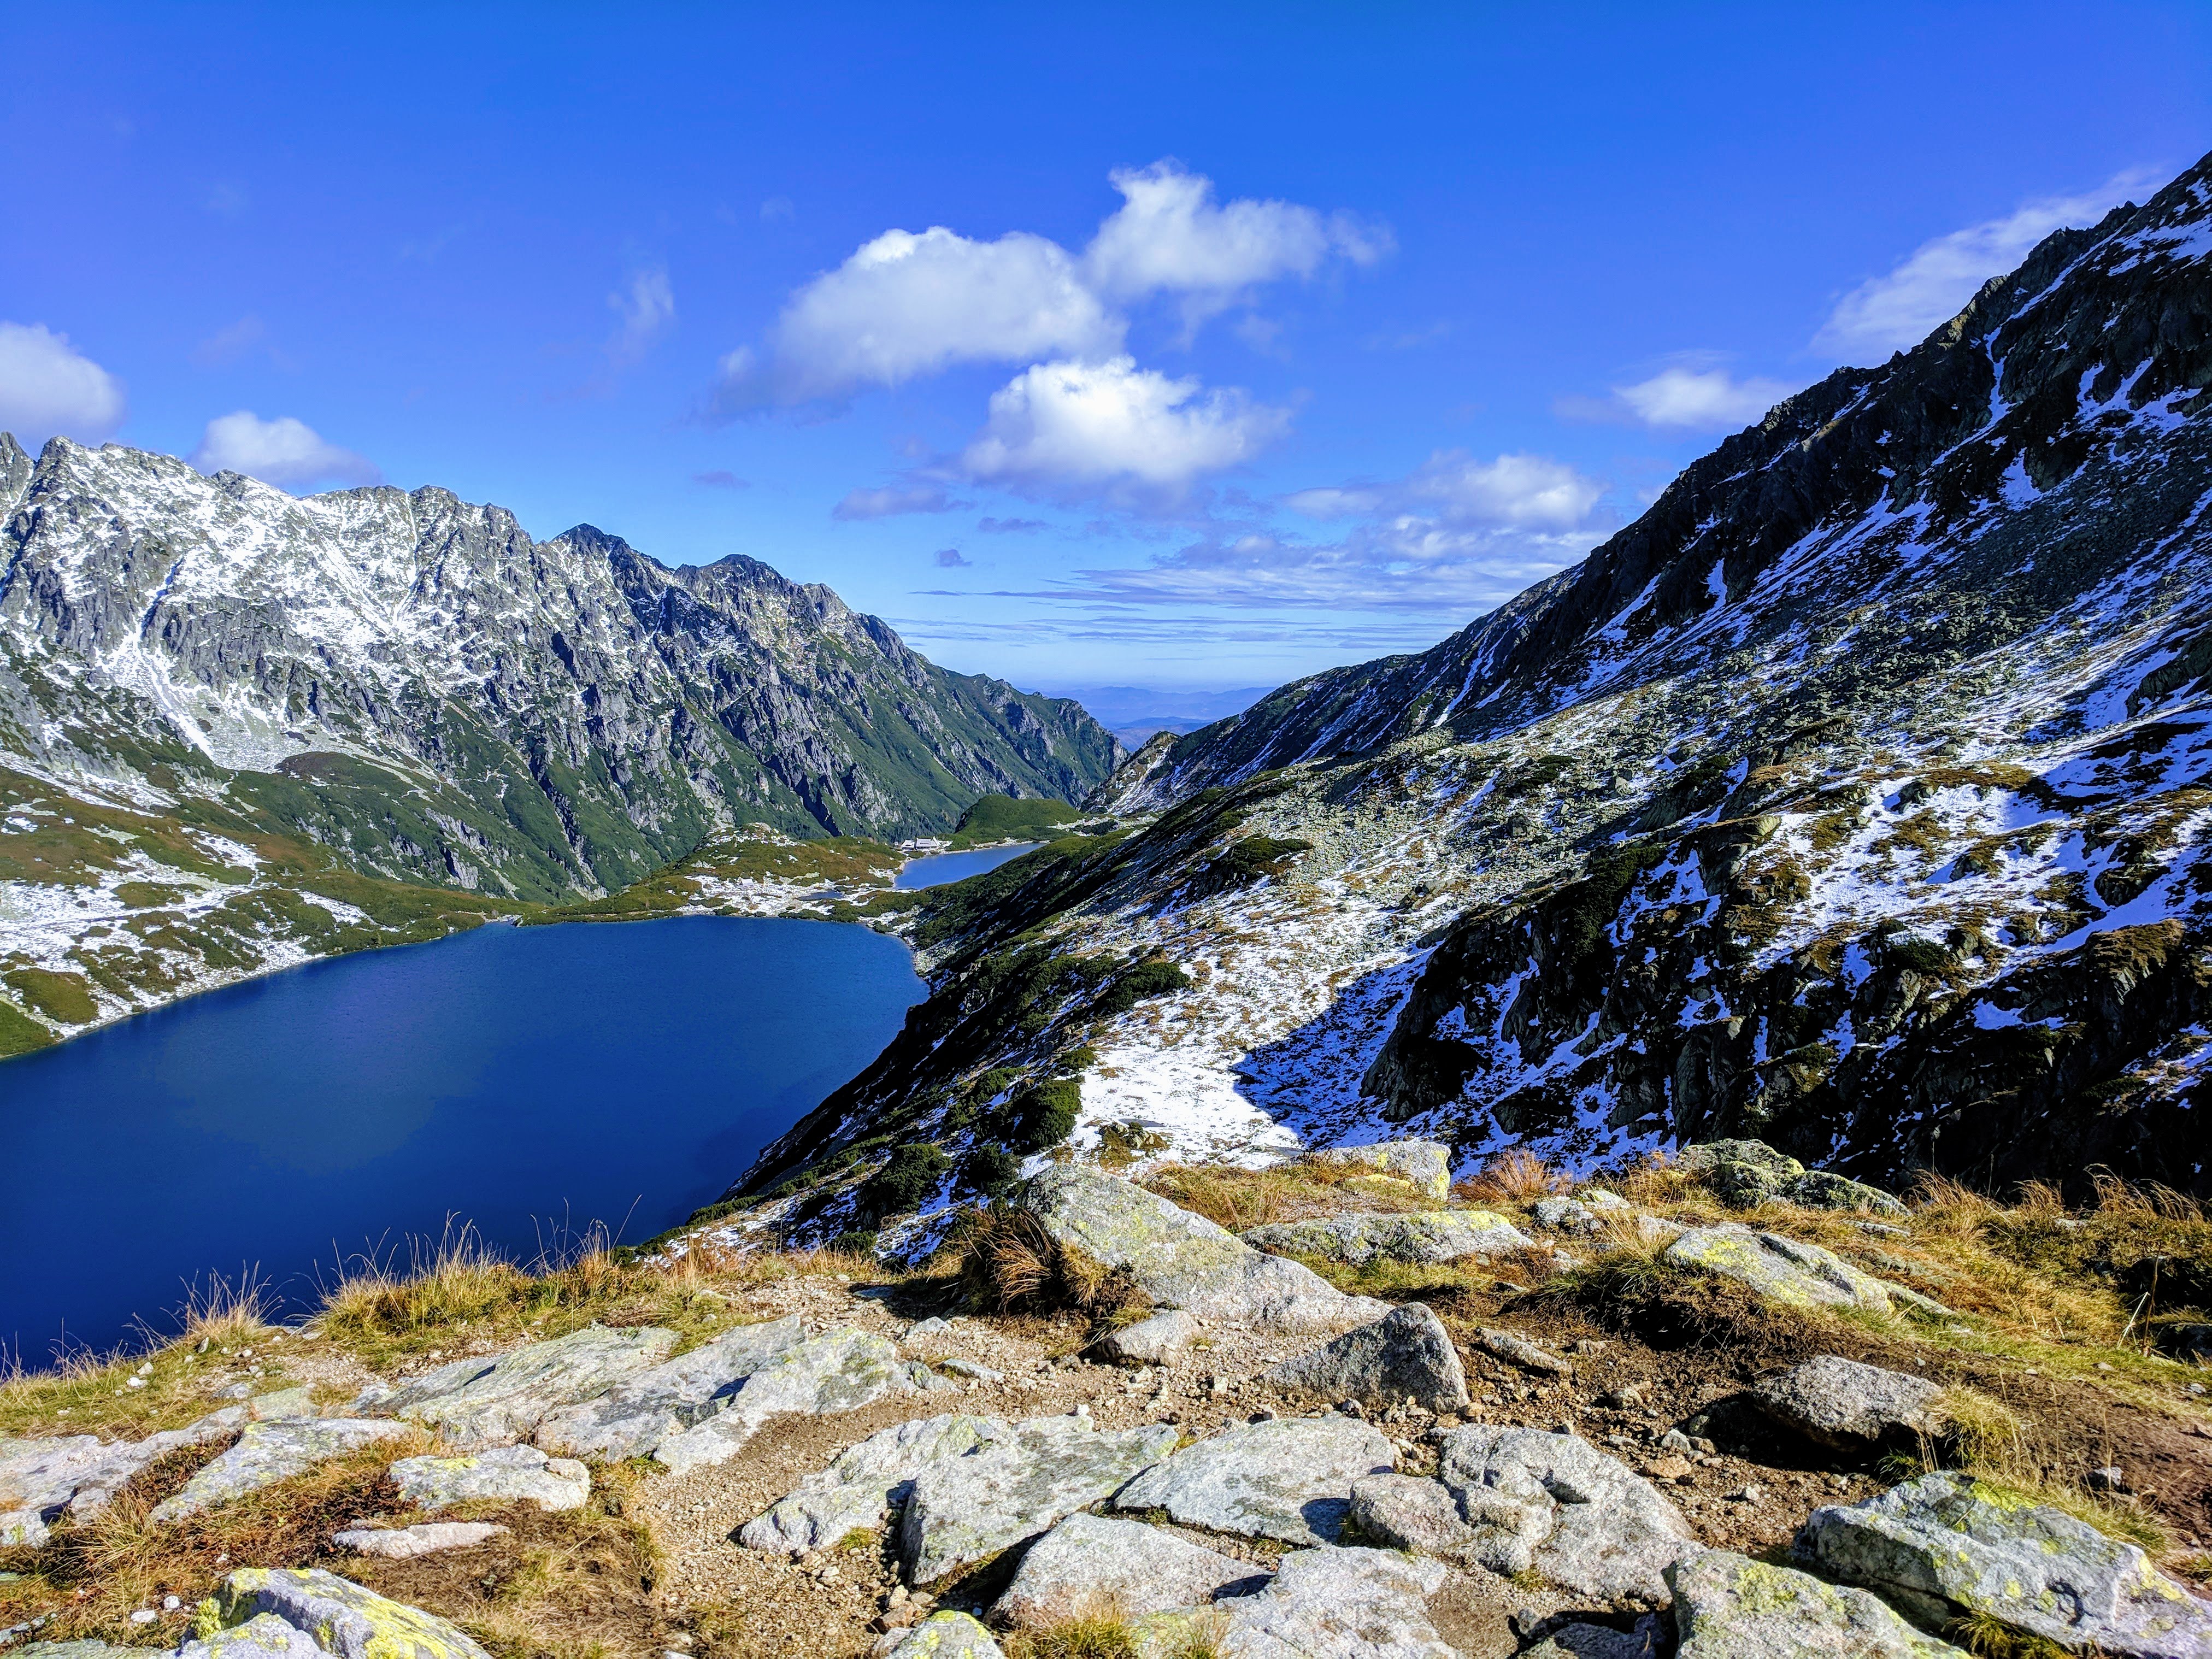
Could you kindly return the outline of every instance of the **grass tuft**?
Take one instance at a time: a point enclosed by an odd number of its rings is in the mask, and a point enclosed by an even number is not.
[[[1475,1175],[1456,1184],[1455,1194],[1471,1203],[1525,1203],[1570,1189],[1571,1180],[1524,1148],[1513,1146],[1492,1158]]]
[[[977,1213],[959,1240],[958,1281],[971,1305],[1001,1312],[1075,1311],[1101,1322],[1146,1304],[1146,1300],[1127,1269],[1109,1267],[1079,1248],[1055,1239],[1034,1214],[1001,1205]]]

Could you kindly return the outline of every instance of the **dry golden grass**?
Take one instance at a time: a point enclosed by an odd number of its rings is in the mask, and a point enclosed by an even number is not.
[[[1000,1313],[1045,1313],[1068,1310],[1099,1322],[1149,1305],[1127,1269],[1109,1267],[1080,1249],[1055,1239],[1036,1217],[1024,1210],[997,1206],[974,1218],[958,1238],[958,1282],[970,1305]]]
[[[663,1325],[678,1331],[679,1352],[730,1324],[730,1294],[750,1286],[805,1274],[837,1273],[876,1280],[893,1278],[874,1259],[840,1251],[740,1252],[704,1239],[692,1241],[683,1255],[636,1256],[610,1248],[603,1234],[586,1234],[561,1258],[522,1267],[486,1248],[471,1229],[462,1227],[433,1245],[418,1243],[404,1272],[388,1262],[358,1261],[326,1291],[316,1324],[325,1335],[380,1369],[401,1357],[446,1343],[458,1332],[496,1341],[558,1336],[590,1322]]]
[[[1098,1597],[1094,1605],[1082,1607],[1073,1615],[1042,1629],[1012,1632],[1000,1644],[1008,1659],[1138,1659],[1143,1647],[1115,1597]]]
[[[1142,1179],[1141,1185],[1236,1233],[1260,1225],[1285,1223],[1351,1212],[1403,1212],[1436,1207],[1434,1201],[1409,1181],[1355,1164],[1304,1156],[1257,1170],[1224,1165],[1160,1165]]]
[[[1454,1187],[1455,1195],[1471,1204],[1522,1204],[1570,1189],[1572,1181],[1522,1147],[1513,1147],[1496,1156],[1476,1174]]]
[[[263,1319],[264,1292],[251,1279],[237,1286],[218,1279],[204,1289],[197,1286],[179,1314],[179,1333],[165,1340],[142,1325],[138,1340],[103,1355],[82,1349],[58,1356],[49,1367],[33,1371],[13,1362],[0,1370],[0,1436],[40,1432],[94,1433],[125,1439],[183,1425],[205,1413],[209,1407],[196,1375],[203,1350],[222,1358],[238,1350],[258,1351],[272,1363],[266,1387],[280,1387],[283,1378],[279,1333]],[[147,1364],[154,1369],[142,1377],[137,1374]]]
[[[431,1437],[419,1432],[332,1460],[301,1476],[173,1522],[155,1523],[150,1510],[223,1449],[223,1443],[179,1449],[152,1462],[97,1516],[62,1523],[46,1549],[19,1553],[29,1570],[25,1579],[4,1587],[17,1605],[51,1613],[50,1639],[143,1640],[147,1632],[131,1625],[129,1614],[174,1594],[189,1610],[234,1565],[301,1565],[328,1553],[330,1534],[361,1516],[404,1508],[386,1472],[393,1458],[431,1450]]]

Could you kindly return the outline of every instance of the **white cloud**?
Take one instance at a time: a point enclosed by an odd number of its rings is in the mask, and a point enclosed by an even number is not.
[[[1401,480],[1305,489],[1289,497],[1285,504],[1310,519],[1358,520],[1338,543],[1319,544],[1259,534],[1195,546],[1141,571],[1086,574],[1121,597],[1242,605],[1343,605],[1385,610],[1456,609],[1472,616],[1578,559],[1607,534],[1609,520],[1601,509],[1606,483],[1550,457],[1512,453],[1484,461],[1460,450],[1435,451],[1421,466]]]
[[[1800,388],[1794,384],[1765,377],[1733,378],[1724,368],[1698,369],[1678,365],[1666,368],[1646,380],[1611,389],[1620,407],[1637,422],[1653,428],[1717,431],[1738,429],[1759,420],[1772,406]]]
[[[0,321],[0,429],[10,430],[26,442],[35,443],[59,433],[88,442],[105,441],[121,425],[127,407],[122,381],[71,347],[67,336],[40,325]]]
[[[617,368],[631,367],[641,360],[655,340],[674,322],[676,313],[672,289],[665,271],[656,267],[634,272],[626,289],[607,295],[607,304],[617,314],[619,325],[606,346],[609,361]]]
[[[1079,258],[1048,238],[1018,230],[984,242],[937,226],[921,233],[889,229],[792,294],[761,349],[741,346],[723,358],[711,404],[714,414],[842,398],[865,386],[896,385],[965,362],[1099,362],[1119,352],[1128,325],[1123,305],[1165,292],[1183,296],[1186,326],[1194,326],[1261,283],[1288,276],[1310,276],[1334,257],[1370,264],[1391,246],[1388,229],[1285,202],[1243,199],[1216,204],[1212,180],[1164,162],[1110,175],[1125,198]]]
[[[288,416],[264,422],[249,410],[240,410],[210,421],[191,461],[201,471],[234,471],[283,488],[323,483],[362,484],[380,482],[381,474],[375,466],[358,453],[328,443],[304,422]]]
[[[1455,525],[1559,532],[1577,530],[1587,523],[1605,490],[1604,483],[1551,458],[1523,453],[1502,454],[1492,461],[1481,461],[1461,450],[1439,450],[1407,477],[1383,484],[1328,487],[1300,491],[1288,497],[1288,506],[1309,517],[1322,519],[1412,514],[1431,515]]]
[[[1363,264],[1375,263],[1391,246],[1387,230],[1364,228],[1347,214],[1326,216],[1310,208],[1276,200],[1240,199],[1216,206],[1212,180],[1164,161],[1144,169],[1117,169],[1109,179],[1126,200],[1122,207],[1103,222],[1084,258],[1085,270],[1098,292],[1127,300],[1163,290],[1216,298],[1218,303],[1242,290],[1285,276],[1310,276],[1334,252]]]
[[[2088,193],[2029,202],[2008,216],[1981,222],[1925,242],[1886,275],[1868,281],[1843,297],[1812,343],[1813,349],[1842,358],[1880,357],[1917,344],[1958,313],[1988,279],[2013,269],[2037,243],[2059,228],[2092,224],[2145,180],[2145,175],[2126,173]]]
[[[1238,390],[1202,392],[1196,378],[1171,379],[1121,356],[1101,362],[1054,362],[1031,366],[992,396],[986,425],[959,458],[960,470],[971,478],[1030,494],[1063,496],[1104,487],[1154,501],[1178,499],[1197,477],[1250,460],[1288,428],[1288,410],[1253,403]]]
[[[866,385],[891,386],[963,362],[1024,361],[1058,354],[1100,355],[1117,349],[1123,326],[1079,279],[1071,256],[1047,239],[1017,231],[991,242],[974,241],[939,226],[923,233],[890,230],[865,245],[839,268],[815,279],[794,294],[772,331],[769,357],[764,364],[743,348],[724,360],[721,403],[727,406],[766,401],[790,404],[842,395]]]
[[[973,504],[951,499],[942,487],[924,484],[853,489],[832,510],[832,518],[840,520],[866,520],[904,514],[946,513],[963,509]]]

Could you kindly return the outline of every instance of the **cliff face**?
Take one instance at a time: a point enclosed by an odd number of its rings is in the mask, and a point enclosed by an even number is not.
[[[167,912],[195,878],[236,898],[261,864],[463,891],[500,903],[550,902],[618,890],[692,850],[716,827],[761,824],[782,836],[865,835],[886,839],[947,830],[981,793],[1079,797],[1107,775],[1121,750],[1079,706],[939,668],[823,586],[794,584],[750,557],[670,570],[588,525],[538,544],[503,508],[469,505],[443,489],[363,489],[300,499],[233,473],[205,477],[175,458],[54,439],[34,461],[0,434],[0,802],[22,827],[0,837],[0,970],[64,975],[77,988],[6,1011],[0,1021],[104,996],[156,997],[233,972],[226,955],[268,966],[317,944],[289,922],[222,944],[191,933],[180,953],[93,973],[78,930]],[[61,831],[118,811],[130,823],[91,840]],[[159,903],[112,896],[132,884],[163,890]],[[197,849],[166,866],[160,847]]]
[[[392,875],[443,881],[467,864],[487,890],[535,897],[618,885],[689,848],[716,818],[763,821],[787,832],[899,836],[945,829],[982,792],[1063,794],[1094,785],[1118,756],[1112,739],[1077,707],[937,668],[823,586],[795,585],[751,558],[670,571],[588,525],[536,544],[503,508],[467,505],[442,489],[362,489],[300,500],[233,473],[206,479],[173,458],[53,441],[29,470],[10,440],[0,471],[13,503],[0,534],[0,711],[10,750],[37,765],[101,774],[132,769],[137,742],[179,740],[213,769],[303,778],[315,793],[360,764],[398,766],[464,828],[450,832],[410,823],[378,856]]]
[[[1199,981],[1158,1015],[1095,1018],[1070,1001],[1044,1035],[999,1043],[978,1064],[1043,1066],[1076,1041],[1094,1051],[1079,1141],[1131,1117],[1224,1148],[1255,1114],[1320,1139],[1399,1123],[1451,1139],[1470,1158],[1516,1140],[1581,1164],[1678,1140],[1747,1133],[1885,1182],[1925,1165],[1988,1182],[2033,1176],[2081,1183],[2089,1163],[2212,1193],[2193,1118],[2212,962],[2212,172],[2201,163],[2144,204],[2051,238],[1922,344],[1877,368],[1839,370],[1686,470],[1645,515],[1589,556],[1429,651],[1310,678],[1201,732],[1146,746],[1093,800],[1124,815],[1174,810],[1179,851],[1148,831],[1030,936],[1171,955]],[[888,1072],[848,1101],[849,1127],[898,1113],[908,1131],[937,1123]],[[1264,877],[1224,887],[1210,877],[1247,837],[1310,845]],[[947,999],[965,983],[957,955],[939,975]],[[1200,809],[1224,814],[1217,833],[1189,836]]]

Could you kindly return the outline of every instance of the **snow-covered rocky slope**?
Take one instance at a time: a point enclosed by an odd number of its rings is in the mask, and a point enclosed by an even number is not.
[[[2079,1186],[2093,1165],[2210,1193],[2212,1164],[2196,1103],[2212,1024],[2212,167],[2202,162],[2147,203],[2053,236],[1917,349],[1808,388],[1683,472],[1645,515],[1589,556],[1431,650],[1300,681],[1234,720],[1145,747],[1092,803],[1142,824],[1107,846],[1033,855],[995,896],[950,895],[921,914],[935,993],[878,1065],[764,1158],[747,1183],[757,1191],[891,1141],[935,1139],[956,1153],[1008,1133],[1023,1077],[1081,1073],[1079,1144],[1249,1152],[1295,1139],[1371,1139],[1384,1122],[1453,1141],[1465,1161],[1516,1140],[1580,1165],[1672,1142],[1753,1134],[1814,1162],[1889,1183],[1923,1165],[1994,1183],[2033,1176]],[[1114,1011],[1114,975],[1153,954],[1182,965],[1194,986]],[[1011,960],[1028,963],[1015,1020],[990,1014]]]
[[[908,648],[886,624],[745,556],[670,570],[590,526],[535,543],[503,508],[472,506],[441,489],[361,489],[301,499],[230,472],[206,477],[173,457],[53,439],[34,460],[0,433],[0,1053],[199,987],[335,949],[441,931],[495,909],[620,890],[726,831],[755,824],[769,840],[854,834],[887,840],[947,830],[981,793],[1079,797],[1105,777],[1121,751],[1079,706],[939,668]]]

